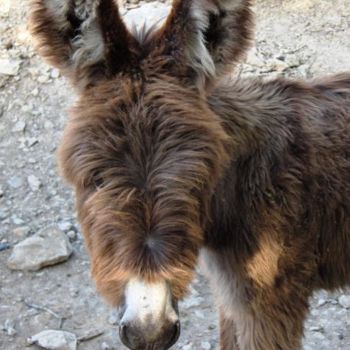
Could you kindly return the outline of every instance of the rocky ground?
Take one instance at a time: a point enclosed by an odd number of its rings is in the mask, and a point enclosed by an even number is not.
[[[98,298],[89,277],[89,262],[75,217],[72,194],[57,174],[55,152],[66,118],[66,110],[73,100],[72,92],[56,70],[48,67],[32,51],[26,25],[28,10],[27,4],[19,0],[0,0],[0,350],[19,350],[39,343],[46,348],[53,342],[67,344],[61,349],[78,349],[92,350],[123,349],[117,337],[117,319],[115,313]],[[258,0],[255,9],[257,16],[257,36],[256,45],[249,55],[247,63],[240,67],[240,74],[286,75],[307,77],[350,69],[350,0]],[[321,291],[312,298],[312,309],[306,325],[304,350],[350,349],[350,292],[343,291],[332,294]],[[193,284],[191,295],[181,304],[183,333],[175,349],[216,349],[218,345],[218,332],[217,317],[208,287],[199,274]],[[168,1],[147,4],[140,8],[139,1],[128,1],[126,13],[129,20],[140,18],[142,14],[159,17],[157,10],[165,14]],[[33,336],[45,330],[62,330],[70,333],[46,332]],[[24,266],[35,271],[23,271]]]

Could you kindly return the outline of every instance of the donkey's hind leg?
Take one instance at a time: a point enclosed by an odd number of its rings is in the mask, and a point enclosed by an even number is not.
[[[239,350],[236,333],[236,326],[233,320],[229,319],[224,316],[223,312],[220,312],[220,349],[223,350]]]

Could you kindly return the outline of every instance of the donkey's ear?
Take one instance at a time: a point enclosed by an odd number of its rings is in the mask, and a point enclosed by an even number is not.
[[[63,74],[70,78],[74,85],[84,88],[92,84],[99,79],[125,69],[132,59],[132,52],[135,41],[126,28],[119,13],[115,0],[32,0],[32,12],[30,22],[31,31],[35,39],[38,52],[52,65],[61,70]]]
[[[253,24],[251,8],[252,0],[174,0],[171,12],[160,34],[160,40],[162,40],[166,55],[174,58],[177,67],[183,70],[185,66],[196,72],[198,76],[206,81],[218,78],[229,71],[233,65],[239,62],[246,53],[250,45],[253,34]]]

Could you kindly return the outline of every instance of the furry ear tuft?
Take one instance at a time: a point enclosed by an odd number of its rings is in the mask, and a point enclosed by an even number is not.
[[[85,88],[102,78],[115,73],[125,68],[132,61],[131,47],[136,44],[126,28],[119,13],[118,8],[114,0],[33,0],[30,24],[32,34],[36,40],[37,51],[52,65],[61,70],[63,74],[72,80],[73,84],[81,88]]]
[[[253,35],[253,24],[251,8],[252,0],[175,0],[169,17],[163,29],[162,38],[165,48],[165,54],[174,57],[177,68],[184,73],[185,67],[196,72],[197,76],[207,82],[218,78],[229,71],[235,64],[241,60],[251,43]]]

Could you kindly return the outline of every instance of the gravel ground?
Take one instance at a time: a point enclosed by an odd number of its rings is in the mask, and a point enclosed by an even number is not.
[[[57,174],[55,152],[66,118],[66,110],[73,100],[72,92],[57,71],[46,66],[32,51],[26,26],[27,4],[19,0],[0,0],[0,7],[0,350],[20,350],[28,346],[28,338],[46,329],[63,330],[73,333],[78,341],[78,348],[89,350],[125,349],[120,343],[116,332],[117,320],[114,310],[108,308],[96,294],[89,277],[89,262],[75,217],[72,194]],[[350,0],[258,0],[255,9],[257,16],[257,35],[256,46],[250,53],[246,63],[239,68],[240,74],[279,75],[309,77],[350,69]],[[304,350],[350,349],[350,290],[331,294],[321,291],[311,299],[312,308],[305,329]],[[175,349],[218,349],[218,331],[217,316],[207,284],[199,273],[193,284],[192,293],[181,305],[183,333]],[[63,243],[67,245],[67,252],[59,264],[34,271],[10,270],[7,261],[15,246],[26,238],[46,240],[49,249],[56,248],[49,245],[53,230],[61,230]],[[139,1],[128,1],[128,18],[140,18],[140,12],[150,15],[150,9],[164,11],[166,4],[152,3],[140,6]],[[38,248],[34,245],[26,248],[27,257]],[[36,258],[47,252],[36,251]]]

